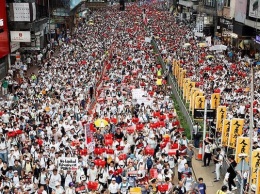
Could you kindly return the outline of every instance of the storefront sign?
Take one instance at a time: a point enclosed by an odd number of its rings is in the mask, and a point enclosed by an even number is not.
[[[11,37],[11,41],[16,42],[31,42],[31,35],[30,31],[10,31]]]
[[[17,22],[31,22],[35,20],[36,20],[36,7],[35,3],[12,3],[11,6],[11,20]]]
[[[61,170],[67,170],[76,171],[78,168],[78,158],[70,157],[59,157],[58,160],[58,169]]]
[[[181,0],[179,0],[179,5],[182,5],[186,7],[192,7],[193,6],[193,2],[189,1]]]
[[[10,42],[10,47],[11,53],[19,49],[20,47],[20,42]]]
[[[20,50],[23,51],[36,51],[40,50],[40,47],[21,47]]]
[[[258,0],[250,0],[249,9],[249,16],[255,18],[260,18],[259,8],[259,4]]]
[[[9,41],[8,28],[7,23],[6,6],[6,2],[5,0],[1,0],[0,3],[0,58],[1,58],[9,54]]]

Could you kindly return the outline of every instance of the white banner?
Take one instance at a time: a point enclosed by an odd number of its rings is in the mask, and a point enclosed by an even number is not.
[[[250,0],[249,9],[249,16],[255,18],[260,18],[259,8],[259,4],[258,0]]]
[[[235,21],[237,21],[243,23],[245,22],[246,16],[247,4],[247,0],[236,0],[235,7]]]
[[[145,106],[150,105],[148,106],[152,106],[153,102],[153,98],[148,97],[143,89],[133,89],[132,92],[132,98],[135,102],[136,103],[140,104],[141,106],[141,103],[144,103]]]
[[[58,160],[58,170],[67,170],[76,171],[78,168],[78,158],[70,157],[59,157]]]
[[[15,21],[21,21],[30,22],[30,10],[29,3],[13,3],[14,20]]]
[[[10,42],[10,47],[11,53],[19,49],[20,47],[20,42]]]
[[[16,42],[31,42],[31,35],[30,31],[10,31],[11,41]]]

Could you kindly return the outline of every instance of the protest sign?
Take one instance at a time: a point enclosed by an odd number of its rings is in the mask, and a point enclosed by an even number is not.
[[[78,168],[78,158],[70,157],[59,157],[58,160],[58,169],[61,170],[67,170],[76,171]]]

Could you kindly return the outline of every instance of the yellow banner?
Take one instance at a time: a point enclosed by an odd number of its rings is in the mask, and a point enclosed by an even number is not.
[[[180,87],[182,90],[183,86],[184,79],[186,76],[186,70],[182,70],[180,78]]]
[[[227,119],[224,119],[223,123],[221,141],[222,146],[226,147],[227,145],[228,147],[229,136],[229,132],[231,121]]]
[[[189,107],[189,111],[192,111],[194,102],[194,94],[195,92],[200,90],[201,89],[195,87],[191,89],[190,100]]]
[[[181,84],[180,86],[181,82],[181,79],[183,68],[179,68],[179,70],[177,80],[179,87],[181,87]]]
[[[219,132],[222,130],[224,118],[225,120],[227,115],[227,110],[226,106],[218,106],[217,108],[216,123],[216,130]]]
[[[198,90],[194,92],[192,96],[191,106],[193,107],[191,107],[192,113],[192,117],[194,115],[195,101],[197,96],[203,96],[203,91],[199,90]]]
[[[177,81],[180,65],[179,67],[178,62],[175,67],[176,67],[175,72],[175,77]]]
[[[197,96],[195,99],[195,109],[204,109],[205,107],[205,96]]]
[[[188,86],[190,82],[190,78],[185,78],[183,82],[183,99],[187,98],[186,97],[186,93]]]
[[[211,96],[211,109],[216,109],[220,104],[220,94],[218,93],[213,93]]]
[[[249,157],[248,153],[249,155],[250,149],[250,141],[249,137],[238,137],[237,139],[236,154],[235,159],[238,164],[241,160],[241,158],[237,156],[240,156],[238,155],[244,153],[248,155],[248,157],[245,158],[246,162],[249,162]]]
[[[243,134],[244,119],[239,119],[235,118],[231,120],[230,130],[229,139],[229,147],[233,148],[237,148],[236,147],[237,138]]]
[[[256,184],[257,182],[257,171],[260,166],[260,150],[253,150],[252,153],[252,161],[251,165],[252,169],[252,177],[251,175],[252,180],[252,184]]]
[[[195,82],[190,82],[187,88],[186,89],[186,102],[187,104],[190,100],[190,97],[191,93],[190,95],[191,89],[195,87]]]
[[[258,169],[257,174],[257,183],[259,184],[256,184],[256,193],[260,193],[260,169]]]

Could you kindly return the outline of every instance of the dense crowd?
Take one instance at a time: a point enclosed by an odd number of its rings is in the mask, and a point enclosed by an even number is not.
[[[150,41],[150,32],[144,24],[143,19],[154,11],[156,18],[152,18],[160,25],[163,17],[174,20],[168,13],[157,12],[156,5],[143,5],[142,7],[132,4],[127,7],[127,12],[118,12],[118,8],[112,7],[91,13],[89,20],[79,19],[75,28],[66,39],[62,39],[59,52],[49,54],[49,59],[43,61],[42,54],[36,55],[37,62],[29,59],[30,65],[40,65],[39,72],[25,76],[21,83],[15,81],[13,71],[2,81],[2,92],[4,99],[1,103],[0,152],[1,181],[0,188],[1,193],[69,194],[80,193],[127,193],[135,191],[142,193],[186,193],[193,192],[195,188],[202,194],[207,190],[202,178],[196,184],[192,174],[192,160],[194,153],[193,148],[180,126],[171,97],[171,88],[167,86],[167,76],[170,71],[162,72],[162,68],[157,59]],[[169,33],[172,27],[161,25],[165,33]],[[27,68],[21,73],[26,74]],[[178,173],[177,179],[173,177]]]

